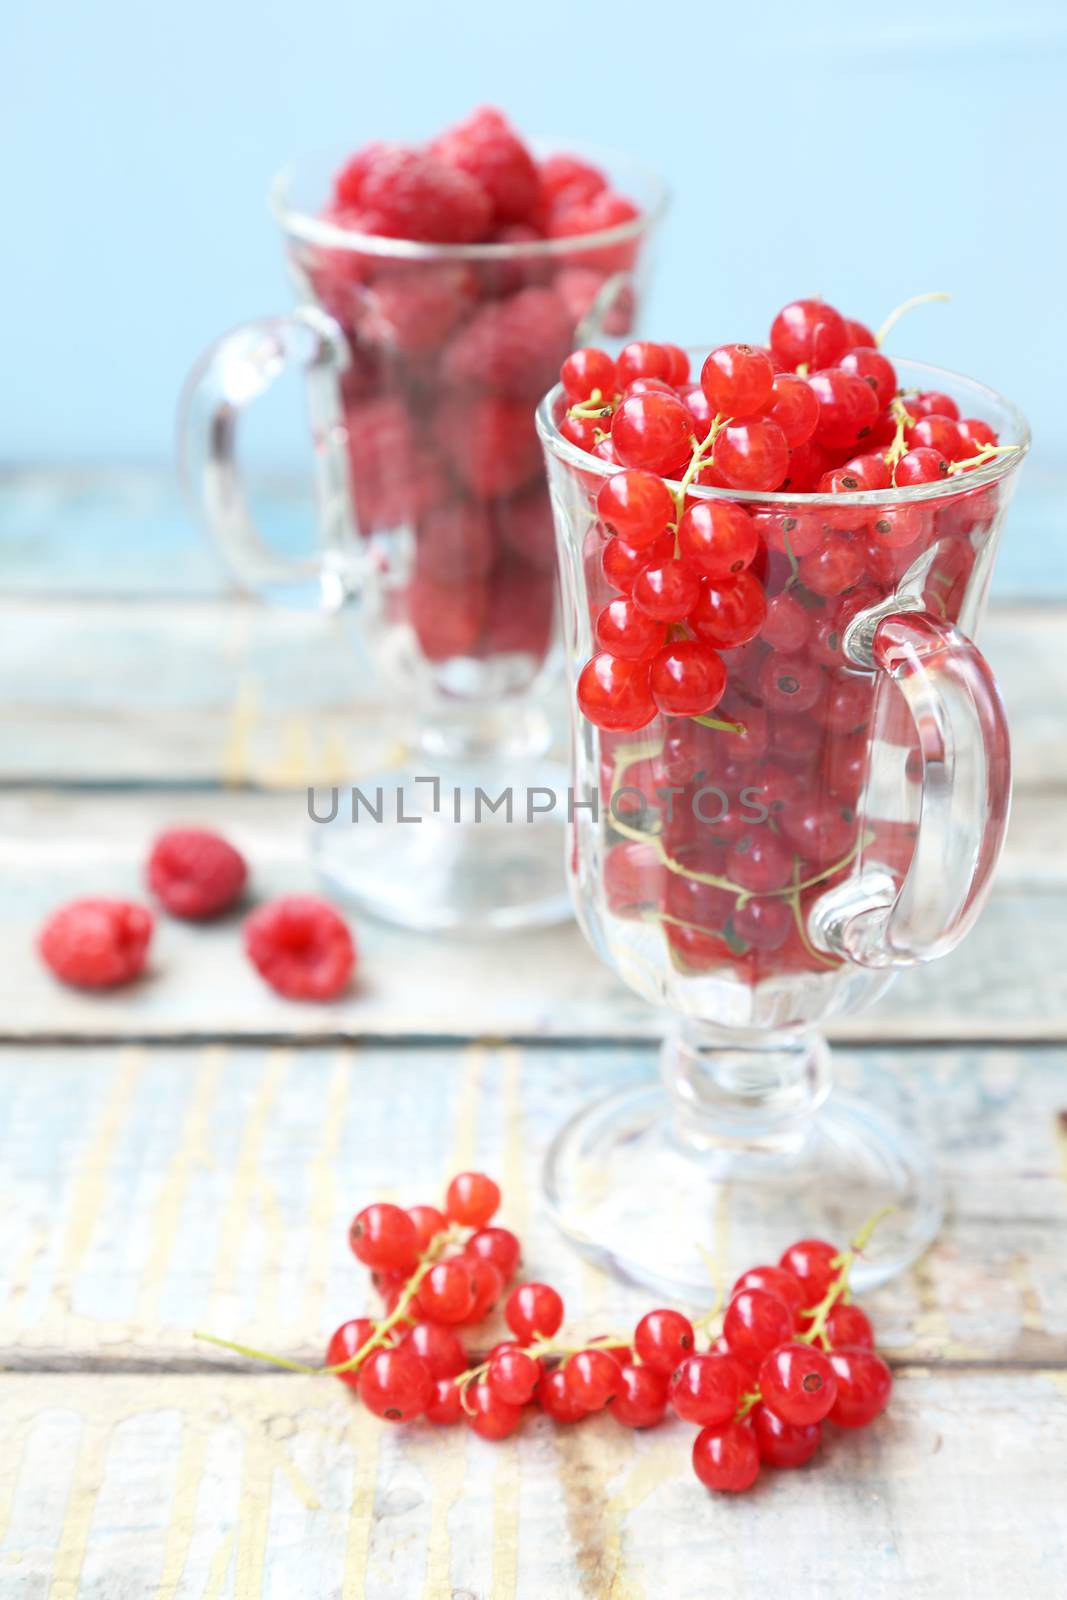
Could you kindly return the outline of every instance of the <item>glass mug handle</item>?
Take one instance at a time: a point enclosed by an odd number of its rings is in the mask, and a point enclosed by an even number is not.
[[[921,763],[921,808],[914,853],[902,884],[878,862],[863,863],[856,876],[824,896],[812,910],[811,930],[815,943],[866,968],[885,969],[933,960],[951,951],[969,931],[986,901],[1006,832],[1010,801],[1011,767],[1009,733],[1000,694],[988,663],[974,644],[948,623],[924,612],[893,611],[845,638],[845,652],[893,682],[901,693],[913,721]],[[874,762],[887,759],[889,747],[874,746]],[[859,818],[861,839],[866,818]]]
[[[362,557],[352,518],[347,436],[338,382],[350,359],[340,325],[318,308],[307,306],[283,315],[249,321],[221,337],[204,352],[188,376],[178,408],[178,452],[181,477],[188,496],[213,535],[238,582],[252,591],[281,596],[314,585],[320,605],[335,610],[361,585]],[[315,492],[320,548],[314,556],[288,557],[274,551],[258,531],[248,503],[238,451],[239,421],[246,408],[293,365],[304,368],[313,451]]]

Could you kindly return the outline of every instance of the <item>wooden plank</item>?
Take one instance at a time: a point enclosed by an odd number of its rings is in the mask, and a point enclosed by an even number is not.
[[[345,782],[397,758],[403,723],[397,706],[385,711],[383,692],[362,655],[355,612],[330,619],[233,600],[196,602],[30,599],[6,602],[0,638],[0,695],[6,708],[6,737],[0,746],[0,783],[73,783],[239,784],[299,789],[312,782]],[[992,609],[981,640],[1003,685],[1014,734],[1017,786],[1047,790],[1067,788],[1067,653],[1063,649],[1067,608],[1006,606]],[[561,738],[565,721],[560,690],[552,706]]]
[[[354,919],[361,953],[360,982],[350,995],[327,1007],[286,1001],[269,991],[243,957],[237,916],[203,927],[160,918],[150,977],[128,990],[96,995],[63,989],[41,968],[32,937],[50,907],[78,894],[143,895],[141,868],[154,833],[178,820],[219,827],[248,854],[258,896],[317,887],[306,849],[310,831],[303,797],[296,794],[53,793],[31,789],[0,794],[0,866],[6,891],[0,899],[0,1036],[20,1038],[347,1036],[659,1037],[667,1019],[628,990],[598,961],[574,925],[480,942],[412,935],[357,915]],[[1067,1039],[1067,859],[1058,797],[1023,794],[1015,810],[1011,840],[992,902],[968,942],[942,962],[907,973],[878,1005],[835,1024],[835,1037],[855,1039]],[[1026,950],[1026,982],[1020,982],[1017,959],[1005,955]]]
[[[918,1370],[899,1373],[890,1413],[864,1434],[828,1438],[820,1455],[800,1473],[768,1474],[743,1502],[706,1494],[688,1468],[692,1429],[677,1421],[638,1436],[602,1416],[565,1429],[531,1416],[517,1437],[491,1446],[466,1431],[387,1426],[367,1416],[340,1389],[307,1378],[0,1377],[0,1430],[8,1444],[0,1460],[0,1573],[11,1600],[48,1593],[55,1600],[186,1600],[207,1595],[294,1600],[458,1600],[459,1595],[511,1600],[705,1600],[714,1592],[744,1600],[781,1589],[783,1567],[791,1600],[854,1600],[859,1579],[866,1600],[998,1600],[1010,1593],[1058,1594],[1067,1524],[1061,1469],[1067,1440],[1067,1396],[1061,1374],[948,1374]]]
[[[475,1164],[497,1174],[506,1193],[502,1217],[524,1240],[526,1273],[558,1284],[568,1306],[568,1327],[588,1334],[630,1327],[649,1299],[585,1265],[560,1241],[539,1198],[542,1153],[558,1127],[588,1099],[655,1072],[652,1051],[625,1047],[276,1049],[125,1047],[67,1050],[6,1048],[0,1059],[0,1366],[26,1368],[229,1366],[237,1359],[193,1340],[195,1328],[316,1363],[334,1326],[375,1303],[364,1272],[351,1259],[345,1234],[352,1214],[372,1198],[436,1202],[450,1173]],[[1067,1137],[1063,1131],[1065,1050],[941,1049],[839,1051],[836,1068],[841,1091],[925,1129],[949,1189],[949,1213],[942,1235],[919,1270],[869,1300],[884,1343],[898,1360],[961,1365],[1067,1366]],[[729,1282],[743,1266],[725,1237],[721,1272]],[[490,1341],[504,1332],[501,1321],[478,1336]]]

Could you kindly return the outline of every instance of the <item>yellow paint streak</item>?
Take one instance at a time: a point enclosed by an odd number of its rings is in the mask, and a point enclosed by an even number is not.
[[[456,1115],[450,1156],[447,1165],[447,1176],[450,1177],[457,1172],[471,1169],[474,1165],[477,1142],[477,1127],[482,1081],[485,1067],[486,1049],[482,1044],[472,1044],[463,1052],[461,1077],[457,1095]]]
[[[246,1438],[236,1536],[236,1553],[234,1579],[234,1600],[262,1600],[272,1498],[274,1469],[274,1452],[261,1435],[247,1434]]]
[[[226,1053],[222,1046],[211,1046],[202,1052],[177,1149],[171,1159],[153,1214],[145,1266],[140,1283],[134,1320],[141,1327],[155,1325],[158,1317],[158,1304],[179,1227],[183,1205],[195,1173],[212,1164],[209,1142],[211,1114]]]
[[[11,1273],[11,1289],[5,1305],[5,1316],[10,1326],[15,1327],[18,1313],[27,1295],[34,1267],[44,1256],[47,1250],[50,1235],[47,1229],[41,1226],[28,1229],[24,1244],[16,1256]]]
[[[1059,1172],[1064,1185],[1067,1186],[1067,1112],[1060,1112],[1054,1116],[1053,1127],[1053,1138]]]
[[[355,1453],[355,1466],[349,1515],[341,1600],[365,1600],[367,1568],[370,1552],[378,1468],[378,1454],[381,1430],[384,1425],[360,1407],[348,1429],[346,1436]]]
[[[351,762],[345,738],[336,726],[331,724],[326,729],[323,738],[322,763],[322,782],[327,785],[342,785],[348,782],[351,774]]]
[[[232,1561],[236,1540],[236,1531],[232,1530],[220,1541],[212,1558],[202,1600],[221,1600]]]
[[[645,1590],[634,1573],[625,1571],[622,1543],[627,1518],[664,1483],[677,1477],[679,1469],[679,1453],[677,1439],[654,1442],[640,1454],[619,1490],[607,1500],[604,1516],[604,1544],[605,1566],[612,1574],[608,1594],[609,1600],[644,1600]]]
[[[173,1600],[184,1572],[196,1526],[198,1496],[204,1470],[207,1441],[206,1433],[200,1425],[185,1417],[182,1442],[177,1465],[170,1521],[167,1533],[163,1564],[154,1600]]]
[[[261,697],[260,680],[256,673],[246,672],[241,675],[225,732],[220,762],[220,777],[224,785],[234,787],[246,782],[250,776],[252,738],[259,715]]]
[[[526,1178],[524,1115],[522,1097],[522,1052],[517,1046],[508,1046],[500,1051],[501,1089],[503,1116],[503,1131],[499,1171],[495,1175],[500,1183],[510,1227],[522,1238],[526,1232],[529,1210],[529,1194]]]
[[[34,1419],[31,1414],[20,1418],[15,1426],[4,1425],[3,1446],[0,1450],[0,1545],[2,1545],[10,1523],[15,1491],[21,1474],[27,1438]]]
[[[104,1473],[108,1446],[115,1420],[94,1417],[86,1421],[75,1461],[64,1521],[54,1561],[49,1600],[77,1600],[94,1512]]]
[[[282,789],[305,787],[310,780],[311,767],[310,754],[311,736],[310,727],[306,716],[298,714],[286,716],[281,731],[281,749],[277,760],[272,764],[265,776],[265,782],[270,786]]]
[[[318,1328],[325,1298],[328,1267],[333,1245],[333,1228],[338,1204],[336,1168],[344,1126],[352,1065],[351,1051],[340,1051],[336,1059],[327,1087],[318,1139],[307,1173],[308,1198],[306,1287],[300,1318],[304,1332]]]
[[[1033,1280],[1028,1259],[1024,1254],[1017,1254],[1012,1257],[1010,1265],[1011,1275],[1018,1289],[1020,1301],[1020,1318],[1022,1327],[1027,1330],[1041,1332],[1045,1331],[1040,1305],[1040,1301]]]
[[[442,1600],[453,1593],[450,1527],[450,1516],[463,1491],[466,1461],[467,1429],[440,1430],[430,1441],[423,1468],[430,1486],[430,1523],[427,1539],[426,1566],[422,1600]]]
[[[89,1247],[110,1180],[110,1163],[138,1086],[145,1059],[144,1050],[138,1047],[125,1047],[119,1053],[117,1067],[103,1111],[81,1161],[78,1176],[71,1193],[68,1208],[68,1220],[60,1248],[51,1299],[67,1313],[73,1310],[74,1285]]]
[[[492,1494],[491,1567],[491,1600],[514,1600],[517,1591],[520,1488],[519,1454],[515,1447],[499,1451],[500,1459],[494,1471]]]
[[[229,1294],[245,1236],[251,1204],[260,1182],[258,1166],[264,1140],[280,1084],[287,1066],[288,1051],[276,1050],[271,1052],[244,1122],[244,1130],[234,1167],[229,1198],[219,1226],[219,1240],[214,1265],[209,1315],[215,1321],[220,1320],[220,1309]]]

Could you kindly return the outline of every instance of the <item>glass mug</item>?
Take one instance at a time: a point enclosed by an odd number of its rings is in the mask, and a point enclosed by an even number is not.
[[[547,759],[552,735],[542,696],[558,670],[554,532],[534,418],[535,405],[570,348],[590,342],[620,343],[631,334],[647,275],[649,238],[667,202],[657,177],[622,157],[585,153],[639,209],[638,217],[595,235],[467,246],[426,244],[362,234],[345,227],[327,202],[340,159],[320,158],[286,168],[273,185],[272,200],[300,303],[292,313],[246,323],[208,349],[190,374],[180,407],[179,449],[185,486],[241,583],[268,598],[312,600],[331,612],[357,602],[356,630],[400,716],[413,712],[415,727],[401,770],[355,778],[362,796],[356,825],[344,790],[332,823],[312,831],[319,867],[333,886],[371,912],[408,927],[485,929],[541,925],[571,916],[563,873],[562,822],[541,808],[514,821],[477,797],[564,787],[565,770]],[[242,481],[236,440],[240,415],[290,365],[306,373],[318,521],[318,552],[296,561],[269,547],[255,527]],[[519,304],[539,335],[517,348],[508,324]]]
[[[761,548],[753,567],[775,607],[775,649],[762,636],[724,652],[727,693],[707,719],[657,716],[637,733],[603,733],[578,711],[572,686],[595,649],[592,627],[598,609],[616,595],[601,564],[608,535],[595,516],[596,491],[615,468],[578,451],[560,435],[561,390],[551,391],[538,412],[557,529],[572,707],[575,807],[569,865],[578,918],[595,951],[638,993],[674,1013],[661,1056],[661,1085],[625,1089],[580,1111],[553,1142],[544,1173],[549,1202],[561,1229],[595,1259],[669,1296],[708,1298],[707,1268],[700,1247],[727,1227],[738,1261],[776,1260],[787,1240],[808,1235],[846,1241],[872,1213],[890,1206],[856,1272],[860,1286],[884,1280],[913,1260],[936,1233],[942,1210],[937,1180],[922,1147],[863,1105],[830,1096],[828,1052],[817,1031],[824,1022],[873,1002],[900,968],[944,955],[967,933],[985,902],[1007,825],[1010,789],[1009,734],[995,681],[972,640],[982,614],[1002,523],[1029,435],[1016,408],[981,385],[929,366],[893,359],[902,387],[948,392],[966,416],[983,416],[1015,450],[970,473],[915,488],[834,496],[766,494],[690,486],[690,497],[742,504],[760,526]],[[837,571],[817,554],[832,540]]]

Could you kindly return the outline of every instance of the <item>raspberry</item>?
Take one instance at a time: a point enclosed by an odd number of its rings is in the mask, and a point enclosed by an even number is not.
[[[530,655],[539,663],[551,643],[555,594],[555,575],[538,571],[520,561],[506,560],[494,569],[489,586],[486,634],[481,654],[488,655],[517,653]]]
[[[253,912],[244,923],[245,952],[264,979],[278,993],[288,998],[326,1000],[338,996],[349,982],[356,960],[354,943],[346,924],[329,904],[312,896],[287,896],[266,903]]]
[[[146,868],[148,886],[169,913],[177,917],[193,919],[210,918],[225,910],[238,899],[246,882],[247,868],[243,857],[225,839],[210,831],[193,828],[177,828],[163,833],[154,843]]]
[[[537,398],[555,382],[560,364],[570,349],[572,325],[562,301],[551,289],[532,287],[523,290],[506,300],[483,307],[455,338],[444,356],[443,373],[447,383],[488,388],[513,398]]]
[[[571,202],[565,194],[563,204],[552,212],[548,220],[547,235],[553,238],[575,238],[616,228],[637,217],[639,212],[632,202],[613,191],[606,189],[586,201]],[[608,273],[626,270],[633,266],[638,248],[637,242],[632,240],[624,243],[599,249],[576,252],[573,259],[584,266],[597,267]]]
[[[586,266],[569,266],[561,269],[556,278],[554,286],[565,306],[572,325],[577,327],[593,308],[606,280],[605,273]],[[603,333],[615,337],[626,337],[632,330],[635,308],[634,290],[629,283],[621,283],[610,306],[599,308],[598,319]]]
[[[540,471],[540,449],[528,404],[492,395],[472,395],[448,399],[438,413],[435,423],[437,439],[465,485],[481,499],[511,494],[527,485]]]
[[[57,978],[70,985],[88,988],[108,988],[127,982],[138,975],[144,967],[153,926],[152,914],[144,907],[128,901],[88,898],[71,902],[52,913],[38,935],[38,948],[43,960]]]
[[[358,524],[362,533],[368,535],[377,529],[394,527],[406,519],[410,503],[410,463],[415,449],[411,421],[404,403],[394,395],[383,396],[350,408],[345,415]]]
[[[418,524],[416,544],[416,562],[418,574],[435,582],[458,584],[472,578],[483,578],[493,565],[494,549],[493,529],[486,510],[479,502],[457,501],[436,508],[427,514]]]
[[[372,141],[355,153],[336,175],[334,181],[334,195],[338,206],[352,208],[361,206],[365,181],[378,165],[399,155],[412,154],[410,148],[395,142],[383,141]]]
[[[546,487],[538,486],[516,498],[495,504],[492,512],[493,526],[502,545],[520,559],[540,571],[554,575],[556,570],[555,532],[550,499]]]
[[[443,661],[453,657],[474,655],[486,620],[487,592],[484,581],[449,584],[418,576],[406,591],[406,612],[423,654],[429,662]]]
[[[425,355],[437,349],[443,344],[473,300],[477,286],[470,268],[420,263],[409,272],[383,278],[373,284],[362,299],[357,324],[358,335],[369,344],[413,356]]]
[[[479,182],[458,166],[441,161],[433,155],[399,147],[385,149],[361,172],[356,226],[363,232],[389,237],[441,243],[471,243],[484,239],[490,230],[492,206],[488,195]]]
[[[543,195],[551,210],[556,210],[565,205],[590,201],[607,187],[605,176],[596,168],[571,155],[558,153],[540,163],[539,170]]]
[[[439,137],[430,147],[434,155],[473,177],[490,197],[495,221],[499,223],[528,221],[536,214],[541,197],[541,181],[535,162],[504,116],[494,108],[482,107]]]

